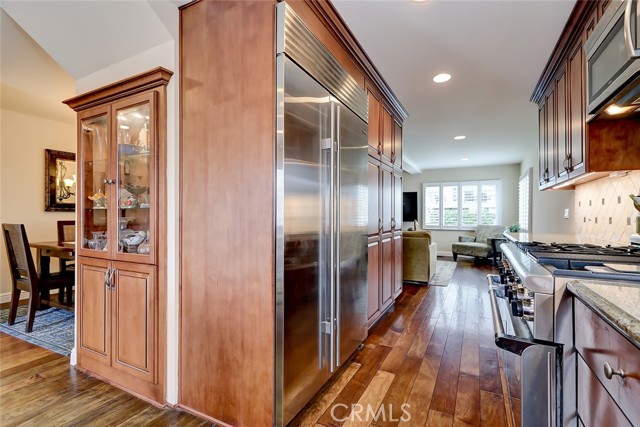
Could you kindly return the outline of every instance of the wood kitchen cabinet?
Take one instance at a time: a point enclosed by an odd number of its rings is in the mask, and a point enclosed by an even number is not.
[[[394,120],[394,125],[393,148],[393,163],[395,168],[402,171],[402,125],[396,120]]]
[[[393,275],[393,297],[396,298],[400,295],[403,289],[403,273],[402,268],[403,264],[403,260],[402,256],[403,252],[402,232],[395,232],[393,236],[393,259],[392,263]]]
[[[640,379],[636,374],[640,369],[640,348],[637,347],[579,299],[574,298],[575,324],[586,326],[575,329],[575,343],[578,367],[577,377],[578,383],[578,415],[586,427],[597,427],[605,425],[625,426],[640,425],[640,408],[637,403],[640,392]],[[615,370],[622,369],[625,373],[625,379],[615,374],[610,378],[606,377],[605,363]]]
[[[539,106],[539,189],[557,188],[572,189],[577,180],[584,178],[590,180],[604,176],[604,172],[635,169],[640,162],[640,140],[630,141],[626,134],[639,132],[638,120],[596,120],[586,123],[586,60],[584,50],[585,43],[611,1],[578,1],[542,74],[531,98]],[[618,140],[625,142],[619,145]]]
[[[381,116],[381,103],[380,98],[371,87],[367,87],[368,103],[368,109],[369,107],[368,115],[369,119],[368,126],[368,134],[369,154],[379,159],[382,153],[381,132],[381,124],[380,120]]]
[[[158,315],[157,284],[155,276],[155,266],[121,262],[113,262],[81,256],[78,261],[79,272],[78,299],[79,330],[78,337],[78,356],[80,366],[101,376],[138,387],[155,383],[157,378],[157,346],[156,327]],[[154,391],[147,387],[148,394]],[[138,384],[136,378],[145,383]]]
[[[368,309],[367,313],[368,325],[370,326],[377,320],[380,315],[380,310],[381,306],[380,302],[381,282],[381,243],[379,238],[376,236],[372,238],[369,238],[368,249],[368,275],[367,279],[368,287]]]
[[[78,175],[77,220],[78,228],[76,244],[78,256],[78,367],[118,386],[157,403],[164,404],[164,348],[166,329],[163,312],[166,302],[165,280],[166,245],[162,237],[166,228],[165,166],[166,162],[166,87],[173,73],[160,67],[64,101],[78,113]]]

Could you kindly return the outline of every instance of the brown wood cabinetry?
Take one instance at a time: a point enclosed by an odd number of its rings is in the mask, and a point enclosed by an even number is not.
[[[556,187],[571,189],[574,182],[588,173],[635,169],[640,161],[640,141],[629,142],[628,137],[623,144],[616,144],[617,132],[623,128],[630,132],[638,132],[637,123],[621,124],[615,121],[593,121],[586,124],[586,60],[584,50],[585,43],[609,4],[609,1],[578,1],[543,73],[540,78],[531,99],[539,105],[539,189],[545,189],[572,180],[564,186]],[[594,179],[603,174],[590,174],[588,179]]]
[[[165,269],[166,247],[163,238],[166,227],[165,168],[166,160],[166,88],[172,73],[164,68],[157,68],[76,97],[64,102],[78,112],[78,200],[77,205],[78,229],[76,245],[78,249],[78,367],[145,398],[160,403],[165,402],[164,379],[166,330],[164,313],[166,302]]]
[[[393,156],[394,162],[393,160],[394,165],[397,169],[401,170],[403,165],[402,162],[402,126],[399,122],[394,120],[394,131]]]
[[[402,266],[403,264],[402,259],[403,249],[402,236],[402,232],[395,232],[393,236],[393,260],[392,264],[393,274],[393,295],[395,299],[402,291],[403,287],[402,272]]]
[[[211,1],[191,2],[181,8],[180,160],[181,278],[180,406],[220,424],[242,427],[277,425],[287,414],[277,413],[283,407],[275,400],[278,393],[277,356],[276,307],[282,307],[282,296],[278,291],[277,228],[277,173],[274,152],[279,154],[277,142],[276,31],[276,1]],[[368,184],[369,188],[368,261],[369,288],[367,316],[372,323],[393,300],[392,270],[386,267],[392,260],[393,177],[394,119],[401,125],[406,113],[331,4],[324,1],[304,0],[287,3],[304,25],[368,95]]]
[[[578,414],[587,426],[614,425],[618,426],[629,425],[640,425],[640,408],[637,403],[640,395],[640,379],[636,374],[640,369],[640,349],[634,345],[577,298],[575,304],[575,325],[586,325],[575,330],[575,346],[578,353]],[[614,370],[622,369],[626,373],[624,378],[614,375],[608,378],[605,373],[606,364]],[[613,422],[612,416],[621,422]]]

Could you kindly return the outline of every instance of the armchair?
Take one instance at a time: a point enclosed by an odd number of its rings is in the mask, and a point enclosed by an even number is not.
[[[501,255],[499,244],[501,240],[506,240],[503,236],[505,227],[501,225],[478,225],[475,232],[475,236],[458,236],[458,243],[452,244],[452,250],[454,261],[457,260],[458,255],[472,256],[476,258],[488,258],[492,257],[495,266],[497,256]]]
[[[402,239],[403,243],[403,281],[423,283],[428,283],[436,271],[437,249],[437,244],[431,240],[431,233],[428,231],[404,231]]]

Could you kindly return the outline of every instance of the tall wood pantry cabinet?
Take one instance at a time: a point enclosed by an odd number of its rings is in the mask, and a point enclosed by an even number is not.
[[[65,101],[78,115],[78,124],[76,232],[77,264],[77,347],[79,368],[117,386],[154,402],[164,403],[165,351],[165,243],[162,237],[166,228],[165,166],[166,126],[166,86],[173,73],[163,68],[157,68]]]

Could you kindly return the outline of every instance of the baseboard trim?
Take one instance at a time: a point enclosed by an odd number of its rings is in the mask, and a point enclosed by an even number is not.
[[[450,251],[438,251],[437,254],[437,256],[448,257],[452,257],[453,255],[454,254]]]
[[[11,300],[11,296],[12,292],[6,292],[0,294],[0,304],[5,304],[10,302]],[[22,300],[26,300],[30,297],[28,292],[21,292],[20,298],[21,302]],[[52,289],[49,294],[58,294],[58,289]]]

